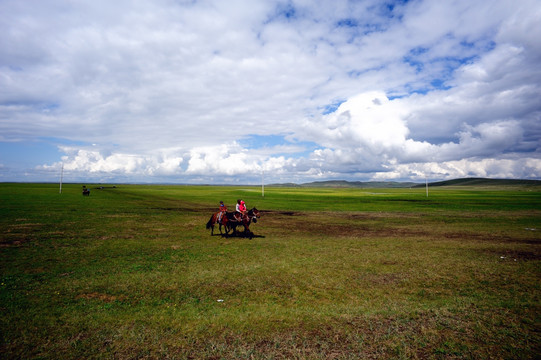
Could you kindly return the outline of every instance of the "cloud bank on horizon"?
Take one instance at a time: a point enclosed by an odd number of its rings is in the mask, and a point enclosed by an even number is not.
[[[454,1],[422,0],[361,0],[357,1],[261,0],[160,0],[69,2],[56,0],[0,1],[0,112],[0,181],[56,181],[63,165],[65,181],[215,183],[258,183],[263,171],[266,182],[304,182],[327,179],[408,181],[470,177],[541,179],[541,6],[537,0]]]

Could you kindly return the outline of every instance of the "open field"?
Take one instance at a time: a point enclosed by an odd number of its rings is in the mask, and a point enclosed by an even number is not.
[[[265,198],[257,187],[119,185],[99,190],[87,184],[92,189],[90,197],[81,196],[81,185],[65,184],[61,195],[56,184],[0,184],[0,350],[4,359],[58,358],[173,359],[382,359],[533,359],[541,355],[541,191],[540,187],[432,188],[427,199],[424,189],[335,189],[265,188]],[[238,197],[263,212],[259,222],[251,225],[255,238],[211,236],[204,226],[221,199],[232,209]]]

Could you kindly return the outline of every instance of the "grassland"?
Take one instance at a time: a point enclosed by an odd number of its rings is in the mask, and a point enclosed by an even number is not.
[[[424,189],[334,189],[266,188],[264,199],[258,187],[171,186],[120,185],[92,190],[90,197],[81,196],[81,185],[65,184],[61,195],[55,184],[0,184],[0,348],[3,359],[79,359],[83,358],[126,359],[305,359],[534,359],[541,353],[540,317],[541,189],[535,187],[479,188],[440,188],[432,190],[427,198]],[[221,199],[231,207],[238,197],[263,212],[259,222],[251,225],[255,238],[210,236],[205,224]]]

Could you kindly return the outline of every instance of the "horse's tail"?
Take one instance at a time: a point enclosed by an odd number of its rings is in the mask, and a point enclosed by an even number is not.
[[[206,225],[206,229],[211,229],[212,225],[213,225],[213,221],[214,215],[210,215],[212,216],[210,218]]]

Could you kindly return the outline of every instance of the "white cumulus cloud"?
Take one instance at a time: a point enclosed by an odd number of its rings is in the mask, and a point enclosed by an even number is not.
[[[257,182],[260,171],[266,171],[270,181],[309,181],[316,178],[338,178],[364,180],[385,177],[408,180],[430,172],[434,177],[473,176],[540,178],[541,99],[541,9],[537,0],[451,1],[425,0],[414,1],[338,0],[333,2],[242,0],[169,1],[159,0],[68,2],[55,0],[1,1],[0,33],[0,179],[14,181],[32,179],[54,180],[62,162],[72,179],[105,179],[109,181],[182,182]],[[45,150],[37,157],[29,144],[39,144]]]

